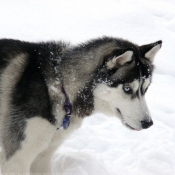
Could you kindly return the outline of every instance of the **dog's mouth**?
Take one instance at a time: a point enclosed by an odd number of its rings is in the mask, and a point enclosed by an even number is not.
[[[120,110],[117,108],[117,110],[120,114],[122,119],[122,123],[128,128],[132,130],[135,130],[139,131],[139,130],[132,127],[126,122]]]
[[[124,124],[129,128],[133,130],[138,130],[136,129],[135,129],[126,123]]]
[[[123,117],[120,110],[119,109],[118,107],[117,110],[120,114],[122,117],[123,119]]]

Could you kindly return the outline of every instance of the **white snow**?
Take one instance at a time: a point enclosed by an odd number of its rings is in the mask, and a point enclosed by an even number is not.
[[[119,119],[104,116],[100,114],[92,116],[86,119],[81,129],[77,131],[58,149],[56,154],[53,159],[53,172],[64,175],[68,174],[75,175],[175,175],[175,48],[174,44],[175,40],[175,0],[149,0],[145,1],[133,0],[95,0],[66,0],[25,0],[0,0],[0,38],[11,38],[32,41],[61,40],[70,41],[75,44],[81,42],[104,35],[125,38],[141,45],[157,41],[161,39],[163,43],[162,47],[155,59],[155,64],[156,68],[152,84],[148,91],[146,98],[155,124],[149,129],[138,132],[129,130],[122,125]]]

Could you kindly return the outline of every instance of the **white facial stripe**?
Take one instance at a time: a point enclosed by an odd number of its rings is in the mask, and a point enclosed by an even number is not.
[[[142,92],[144,93],[146,89],[150,84],[151,82],[150,78],[146,78],[148,79],[145,79],[143,84],[142,87]]]
[[[139,85],[139,81],[138,80],[134,80],[131,84],[130,82],[130,86],[131,86],[134,93],[136,93],[137,89],[138,91]]]
[[[141,77],[139,84],[139,88],[138,93],[139,91],[138,95],[139,93],[139,97],[141,97],[141,88],[143,83],[143,79]]]

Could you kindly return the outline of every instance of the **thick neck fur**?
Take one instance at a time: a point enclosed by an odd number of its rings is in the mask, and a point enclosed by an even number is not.
[[[64,87],[68,95],[73,106],[73,113],[81,117],[90,116],[94,109],[94,97],[93,92],[97,85],[96,78],[97,80],[96,73],[97,69],[102,65],[103,61],[105,55],[109,55],[115,48],[120,48],[123,43],[123,40],[118,40],[111,38],[104,38],[103,40],[101,39],[92,41],[84,45],[84,44],[80,45],[76,47],[59,43],[59,45],[54,44],[49,47],[50,51],[47,56],[47,60],[43,59],[50,64],[45,64],[43,60],[40,61],[46,65],[44,68],[44,73],[47,83],[49,87],[50,95],[55,104],[64,105],[64,101],[65,99],[63,94],[61,91],[61,86],[62,82],[60,82],[60,77],[64,77],[63,78]],[[55,53],[55,46],[60,51]],[[122,46],[124,48],[130,46]],[[50,79],[51,76],[54,79]],[[129,44],[128,43],[124,43],[125,44]]]
[[[103,43],[105,44],[98,46],[92,48],[94,49],[86,50],[82,49],[82,45],[81,47],[74,48],[66,54],[62,61],[60,68],[64,79],[64,86],[68,94],[70,99],[73,104],[73,110],[76,115],[80,117],[83,117],[91,115],[93,110],[94,110],[94,97],[93,93],[94,89],[95,88],[97,83],[96,80],[96,72],[98,68],[99,68],[103,61],[103,57],[114,49],[114,44],[112,43]]]

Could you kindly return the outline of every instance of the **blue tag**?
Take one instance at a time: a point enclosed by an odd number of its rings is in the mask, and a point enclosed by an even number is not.
[[[69,116],[65,116],[64,120],[63,121],[62,125],[65,131],[69,126],[70,124],[70,117]]]

